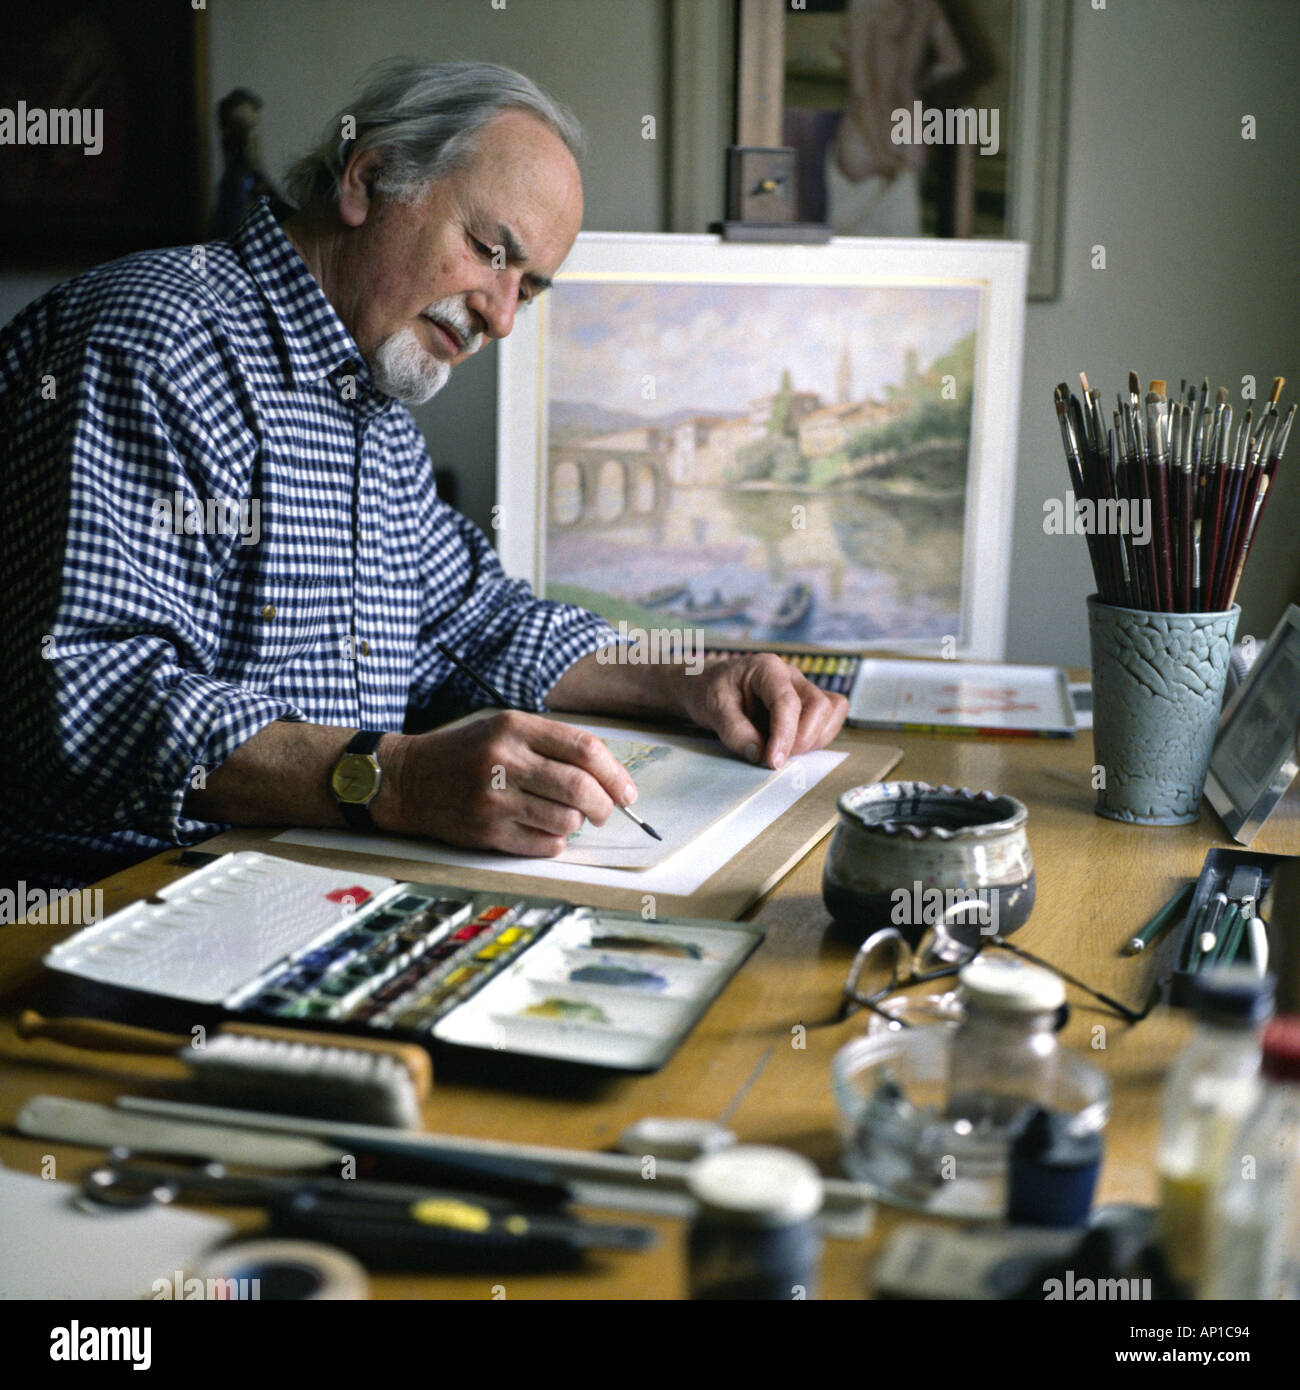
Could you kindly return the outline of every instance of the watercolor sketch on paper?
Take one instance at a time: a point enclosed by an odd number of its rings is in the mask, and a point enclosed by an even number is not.
[[[545,452],[545,593],[637,627],[703,629],[710,643],[788,641],[843,648],[937,639],[961,631],[963,566],[981,288],[973,283],[786,284],[562,279],[548,304],[548,429]]]
[[[610,737],[607,731],[591,727],[635,780],[639,796],[633,810],[659,832],[661,840],[651,838],[628,818],[614,813],[602,827],[589,822],[569,836],[561,857],[569,862],[629,869],[646,869],[658,865],[696,840],[720,820],[735,811],[783,773],[737,759],[718,746],[687,747],[657,743],[641,737]]]

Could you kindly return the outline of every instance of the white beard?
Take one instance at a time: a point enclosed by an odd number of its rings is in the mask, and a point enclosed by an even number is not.
[[[435,357],[424,348],[414,330],[406,327],[386,339],[375,349],[372,371],[377,389],[408,406],[421,405],[433,397],[449,380],[451,365]],[[469,313],[458,296],[436,302],[423,312],[426,317],[449,325],[459,333],[468,352],[473,353],[482,346],[483,335],[473,333]]]
[[[449,364],[436,358],[425,350],[413,329],[404,328],[381,343],[375,351],[372,372],[376,388],[407,406],[418,406],[428,401],[448,382],[451,369]]]

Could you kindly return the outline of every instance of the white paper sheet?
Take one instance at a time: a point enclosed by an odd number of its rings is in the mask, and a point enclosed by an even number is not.
[[[583,725],[573,725],[599,736],[628,770],[639,790],[635,813],[655,828],[661,839],[651,837],[626,816],[614,812],[602,827],[587,823],[571,839],[559,859],[566,863],[644,870],[662,863],[690,846],[713,825],[733,812],[782,774],[735,758],[716,741],[680,737],[647,739]]]
[[[157,1204],[142,1210],[103,1208],[87,1212],[75,1203],[80,1189],[72,1184],[0,1169],[0,1206],[6,1217],[0,1224],[0,1300],[118,1300],[158,1298],[164,1280],[170,1297],[183,1297],[174,1286],[175,1271],[191,1269],[204,1253],[235,1231],[230,1222]]]
[[[633,870],[573,863],[565,859],[524,859],[489,851],[464,851],[447,846],[393,837],[372,837],[340,831],[300,828],[283,831],[274,840],[313,847],[422,861],[487,871],[500,875],[566,880],[676,896],[695,892],[733,857],[840,764],[848,754],[823,750],[798,756],[754,796],[677,853],[653,868]],[[704,740],[680,740],[683,744]]]

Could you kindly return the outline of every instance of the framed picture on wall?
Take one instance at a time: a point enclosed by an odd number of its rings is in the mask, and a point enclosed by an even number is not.
[[[174,0],[57,0],[10,13],[0,54],[0,251],[16,264],[88,262],[132,251],[189,242],[207,235],[202,217],[207,179],[206,142],[199,137],[206,120],[206,13]]]
[[[1029,243],[1028,295],[1033,299],[1055,299],[1059,292],[1059,213],[1063,156],[1069,5],[1038,0],[802,0],[797,7],[774,0],[739,0],[738,143],[787,145],[795,150],[799,220],[830,225],[838,236],[1012,237]]]
[[[590,233],[581,235],[554,286],[499,346],[497,540],[504,566],[548,597],[579,603],[631,628],[702,628],[710,645],[794,642],[841,650],[890,650],[1000,660],[1004,647],[1026,255],[1022,244],[840,239],[820,247],[725,242],[718,237]]]

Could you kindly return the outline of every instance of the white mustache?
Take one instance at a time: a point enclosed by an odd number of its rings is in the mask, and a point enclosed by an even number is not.
[[[468,310],[461,299],[449,298],[435,303],[427,308],[422,315],[434,322],[451,328],[458,334],[464,346],[463,350],[472,353],[478,351],[483,342],[483,334],[474,332],[471,318]]]

